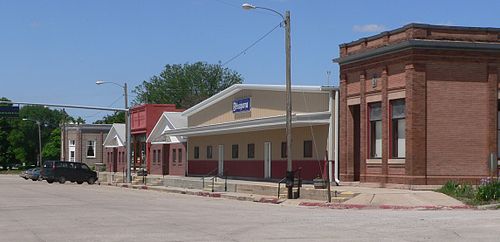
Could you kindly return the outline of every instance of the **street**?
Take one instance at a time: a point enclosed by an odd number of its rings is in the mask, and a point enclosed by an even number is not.
[[[69,183],[63,184],[27,181],[17,176],[3,175],[0,179],[0,241],[209,241],[388,241],[497,241],[500,237],[500,210],[479,211],[475,210],[445,210],[429,211],[407,210],[341,210],[256,203],[158,192],[105,186]]]

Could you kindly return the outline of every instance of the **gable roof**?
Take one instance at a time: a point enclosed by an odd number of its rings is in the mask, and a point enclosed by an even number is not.
[[[105,147],[118,147],[125,146],[126,136],[125,124],[119,123],[114,123],[111,128],[106,137],[103,143],[104,148]]]
[[[242,90],[251,90],[274,91],[285,91],[285,85],[274,85],[252,84],[235,84],[216,94],[208,98],[201,102],[186,110],[181,114],[184,116],[190,116],[200,111],[205,107],[211,105],[220,101]],[[303,86],[291,85],[292,92],[303,92],[316,93],[327,92],[320,86]]]
[[[146,142],[157,143],[176,143],[184,141],[181,137],[177,137],[166,135],[164,131],[186,128],[187,126],[187,118],[179,112],[164,112],[160,117],[150,134],[147,138]]]

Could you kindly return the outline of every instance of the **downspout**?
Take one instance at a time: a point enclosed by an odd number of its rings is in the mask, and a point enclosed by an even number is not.
[[[337,90],[334,90],[335,94],[335,101],[334,99],[335,104],[335,108],[334,115],[335,113],[334,123],[335,129],[334,138],[335,142],[334,146],[335,152],[335,177],[334,175],[335,182],[338,186],[340,184],[339,171],[339,116],[340,106],[339,97],[340,99],[339,93],[339,89],[335,89]]]

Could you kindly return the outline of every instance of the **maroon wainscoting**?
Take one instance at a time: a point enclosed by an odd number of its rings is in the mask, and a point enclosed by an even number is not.
[[[312,180],[318,176],[322,176],[322,174],[325,174],[325,161],[307,160],[292,160],[292,166],[293,170],[295,170],[302,166],[301,178],[305,180]],[[280,179],[286,177],[287,160],[273,160],[272,163],[271,174],[273,179]]]
[[[189,160],[188,163],[188,175],[204,175],[210,172],[218,167],[218,161],[216,160]],[[216,171],[213,172],[216,174]]]
[[[224,163],[224,169],[225,173],[224,175],[236,177],[247,177],[264,178],[264,160],[225,160]]]

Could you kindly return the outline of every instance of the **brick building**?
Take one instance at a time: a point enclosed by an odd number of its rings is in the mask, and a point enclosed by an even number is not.
[[[448,180],[458,180],[475,182],[484,177],[497,174],[500,126],[499,114],[500,28],[455,27],[418,24],[410,24],[401,28],[352,42],[340,45],[340,58],[334,60],[340,64],[340,172],[342,181],[412,184],[441,184]]]
[[[104,161],[103,144],[104,140],[112,125],[102,124],[66,124],[63,128],[63,132],[61,132],[61,160],[80,162],[85,163],[91,167],[98,163],[103,163]]]
[[[186,153],[187,139],[181,136],[172,136],[164,134],[168,131],[187,127],[187,119],[179,112],[164,112],[158,121],[147,140],[147,142],[150,148],[151,159],[150,174],[157,175],[172,175],[183,176],[187,173],[186,164],[187,157]]]
[[[135,106],[130,110],[131,128],[131,159],[133,172],[140,168],[144,168],[148,171],[151,171],[150,149],[150,145],[145,141],[150,134],[163,112],[182,112],[184,109],[177,109],[175,104],[144,104],[142,105]]]
[[[105,159],[106,171],[111,172],[120,172],[125,173],[127,165],[126,150],[126,133],[125,124],[116,123],[113,124],[104,141],[103,144],[105,155]]]

